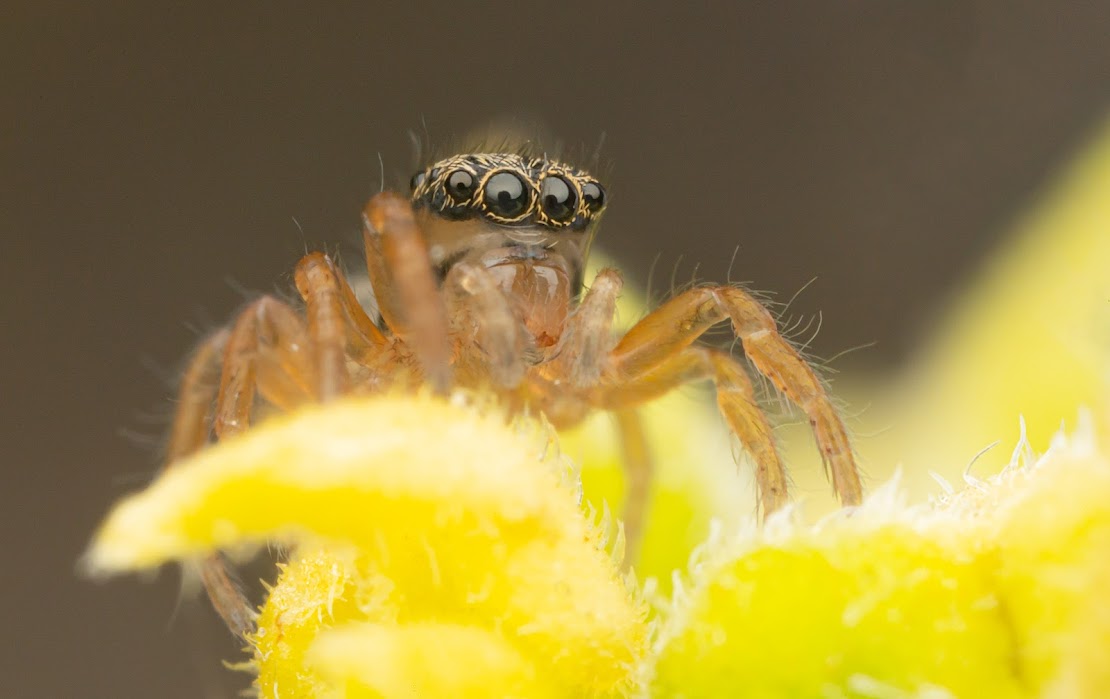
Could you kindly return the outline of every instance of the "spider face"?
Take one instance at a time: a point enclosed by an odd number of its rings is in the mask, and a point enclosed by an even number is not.
[[[583,231],[596,221],[606,204],[605,191],[598,182],[585,172],[559,162],[542,158],[527,158],[514,154],[464,154],[445,159],[414,175],[410,183],[413,208],[425,208],[450,221],[480,218],[494,225],[517,228],[539,227],[551,232],[563,230],[575,232]]]
[[[586,256],[590,240],[606,204],[606,192],[600,183],[586,172],[560,162],[544,158],[531,158],[509,153],[460,154],[435,163],[412,176],[410,198],[418,224],[426,240],[430,259],[439,281],[443,282],[453,267],[464,261],[493,270],[506,293],[534,301],[538,307],[561,307],[578,294],[582,287]],[[554,296],[562,302],[552,304]]]

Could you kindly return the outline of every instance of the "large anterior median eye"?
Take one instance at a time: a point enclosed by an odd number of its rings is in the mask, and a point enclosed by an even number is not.
[[[475,184],[475,179],[472,174],[464,170],[457,170],[448,176],[446,183],[446,188],[451,197],[457,202],[465,202],[470,200],[474,192]]]
[[[561,223],[568,222],[573,219],[576,213],[577,201],[577,194],[575,190],[567,181],[560,177],[551,175],[544,178],[540,188],[540,200],[544,212],[551,220]]]
[[[506,219],[514,219],[522,215],[530,208],[532,193],[524,182],[515,174],[508,172],[500,172],[491,176],[486,182],[483,195],[485,207],[492,215]]]

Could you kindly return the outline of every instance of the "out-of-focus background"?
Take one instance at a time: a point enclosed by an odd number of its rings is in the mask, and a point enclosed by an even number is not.
[[[76,576],[76,560],[111,502],[152,477],[180,361],[200,333],[229,316],[249,293],[288,287],[291,267],[306,246],[357,253],[358,211],[371,192],[408,181],[412,164],[410,128],[442,143],[505,114],[539,120],[572,149],[592,150],[603,136],[612,198],[599,243],[641,284],[655,260],[656,289],[691,278],[745,280],[786,300],[816,277],[791,305],[793,316],[824,319],[810,349],[822,357],[874,342],[834,363],[845,374],[893,371],[908,360],[943,309],[1097,127],[1110,107],[1110,5],[993,1],[919,3],[723,3],[715,10],[606,3],[397,4],[208,6],[153,10],[139,3],[6,4],[0,11],[0,174],[4,321],[0,506],[0,624],[4,628],[0,688],[6,697],[230,697],[248,681],[218,668],[235,650],[204,605],[178,604],[176,575],[93,584]]]

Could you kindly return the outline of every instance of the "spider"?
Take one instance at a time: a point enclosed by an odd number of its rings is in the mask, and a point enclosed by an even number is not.
[[[469,153],[443,159],[412,176],[410,196],[386,191],[371,198],[363,214],[366,265],[381,318],[373,319],[364,309],[336,263],[321,251],[305,255],[295,267],[295,285],[304,302],[303,313],[272,295],[251,302],[229,326],[209,336],[196,351],[184,375],[167,455],[170,464],[205,445],[211,427],[220,439],[248,429],[256,396],[285,411],[307,401],[326,401],[346,394],[430,385],[441,392],[458,386],[495,391],[513,408],[541,411],[557,429],[575,425],[593,410],[614,411],[628,461],[628,503],[622,515],[631,549],[642,527],[650,470],[636,407],[690,381],[713,381],[720,414],[755,462],[759,504],[765,515],[787,503],[787,474],[777,452],[770,423],[759,407],[747,369],[728,353],[697,343],[709,328],[729,321],[750,363],[807,416],[837,496],[845,506],[860,503],[862,490],[847,431],[815,371],[781,334],[771,313],[745,290],[732,285],[704,285],[676,294],[618,338],[611,328],[623,279],[616,269],[603,269],[584,289],[584,269],[589,247],[608,200],[604,186],[588,173],[556,160],[510,153]],[[253,627],[253,609],[234,583],[222,557],[216,555],[201,564],[201,578],[218,613],[234,633],[244,637]]]

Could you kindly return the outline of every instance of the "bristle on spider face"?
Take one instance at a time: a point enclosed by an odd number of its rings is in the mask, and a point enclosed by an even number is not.
[[[529,117],[503,116],[489,121],[480,126],[465,132],[458,132],[438,124],[430,124],[423,117],[420,124],[409,131],[413,155],[412,170],[426,169],[434,163],[460,153],[499,153],[512,154],[527,158],[541,158],[546,157],[559,160],[565,155],[563,144],[554,137],[552,131],[537,118]]]

